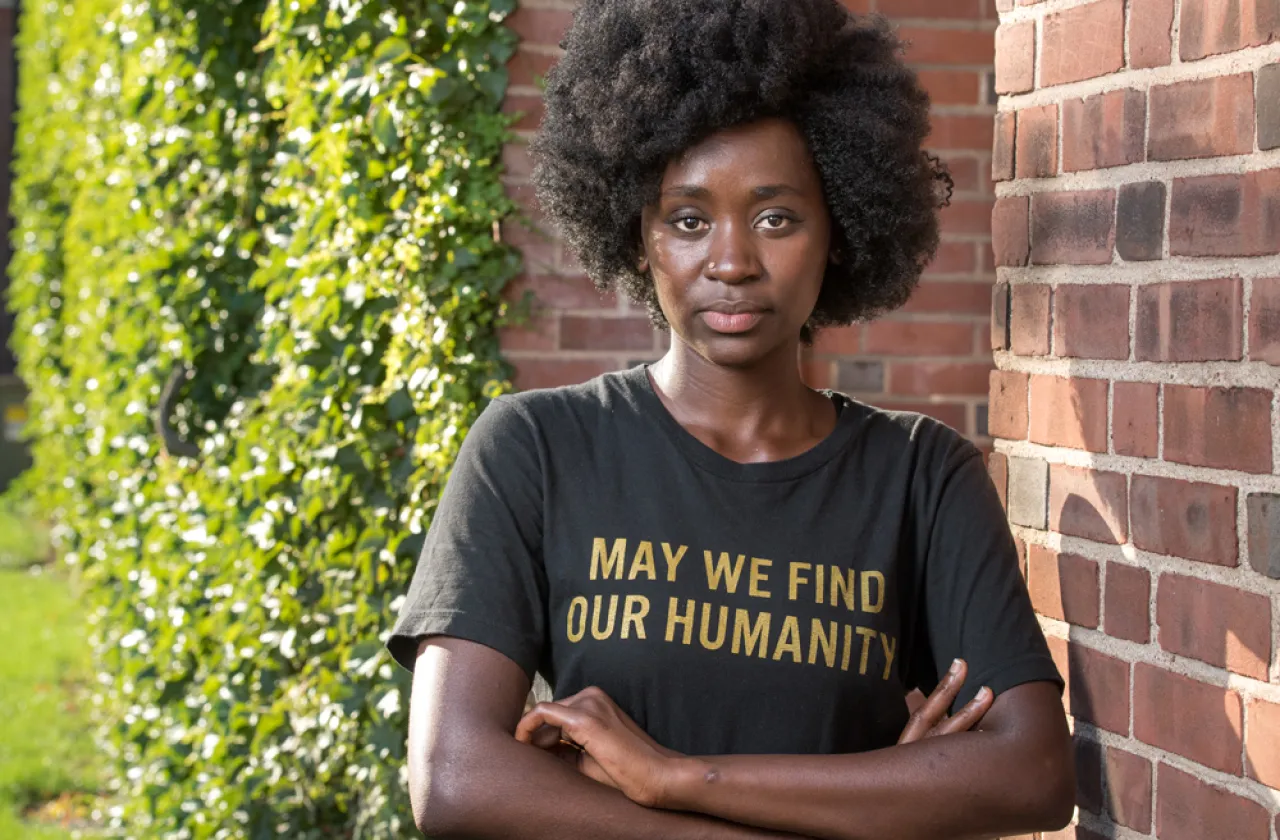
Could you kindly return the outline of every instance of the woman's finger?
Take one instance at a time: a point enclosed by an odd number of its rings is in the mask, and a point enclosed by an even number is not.
[[[521,719],[516,728],[515,737],[517,741],[532,744],[535,734],[543,727],[559,728],[562,737],[580,744],[584,741],[580,734],[586,717],[581,711],[553,702],[543,702],[537,704]]]
[[[549,749],[559,744],[563,741],[563,737],[562,730],[558,727],[545,725],[540,727],[532,733],[528,742],[533,745],[543,749]]]
[[[949,709],[963,685],[967,674],[967,663],[961,659],[955,659],[951,668],[920,708],[912,714],[899,740],[899,744],[911,743],[922,739],[941,722],[946,720]]]
[[[991,707],[994,699],[993,693],[989,687],[983,687],[968,704],[953,716],[934,727],[927,737],[970,731],[979,723]]]

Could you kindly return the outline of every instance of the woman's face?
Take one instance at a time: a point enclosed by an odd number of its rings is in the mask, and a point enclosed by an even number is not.
[[[646,208],[642,216],[643,259],[652,275],[661,307],[675,334],[672,341],[682,341],[713,364],[746,367],[776,352],[794,350],[802,329],[814,309],[828,262],[831,224],[818,173],[800,131],[788,120],[770,119],[719,132],[687,150],[665,169],[659,202]]]

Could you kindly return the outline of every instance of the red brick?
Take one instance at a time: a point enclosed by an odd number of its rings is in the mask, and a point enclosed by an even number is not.
[[[1275,0],[1183,0],[1180,27],[1180,55],[1185,62],[1212,55],[1235,51],[1245,47],[1261,45],[1280,37],[1280,7]]]
[[[996,266],[1026,266],[1030,250],[1029,229],[1028,224],[1029,198],[1024,196],[997,199],[992,214],[992,237]]]
[[[949,234],[964,235],[978,235],[983,236],[988,235],[994,206],[994,199],[984,198],[975,198],[971,199],[953,199],[950,205],[940,212],[940,228],[944,236]]]
[[[1146,285],[1138,288],[1138,309],[1136,321],[1136,359],[1143,361],[1184,362],[1241,359],[1243,354],[1243,285],[1239,277],[1213,280]]]
[[[1030,387],[1031,410],[1029,432],[1030,440],[1036,443],[1099,452],[1107,452],[1107,419],[1108,385],[1106,380],[1044,376],[1032,376]]]
[[[1160,644],[1163,649],[1259,680],[1267,680],[1267,668],[1271,661],[1271,598],[1198,578],[1178,575],[1163,575],[1156,591],[1156,623],[1160,628]]]
[[[1254,78],[1252,73],[1241,74],[1153,87],[1150,93],[1150,122],[1148,155],[1151,160],[1171,160],[1245,154],[1253,151],[1255,130],[1254,103]]]
[[[1116,238],[1117,252],[1122,259],[1128,261],[1148,261],[1162,259],[1166,230],[1167,186],[1161,181],[1148,181],[1123,184],[1120,189],[1117,205]]]
[[[502,162],[505,176],[514,179],[526,179],[532,173],[532,162],[526,144],[518,142],[504,144],[502,156]]]
[[[499,330],[500,344],[504,352],[519,351],[554,350],[558,348],[558,320],[553,313],[544,312],[532,317],[524,324],[509,324]]]
[[[1164,392],[1164,459],[1178,463],[1264,474],[1272,472],[1271,391],[1245,388],[1204,388],[1166,384]]]
[[[1008,473],[1008,465],[1007,456],[998,452],[992,454],[987,461],[988,472],[999,496],[1002,507],[1007,507]]]
[[[1280,365],[1280,278],[1254,279],[1249,326],[1250,342],[1249,355],[1252,360],[1262,361],[1272,365]]]
[[[1030,91],[1034,85],[1034,72],[1036,56],[1036,34],[1034,21],[1026,21],[1015,24],[1005,24],[999,27],[995,36],[995,87],[997,93],[1006,94]]]
[[[1028,421],[1027,394],[1028,396],[1028,374],[996,370],[989,373],[989,396],[990,406],[989,429],[991,436],[1013,440],[1025,439],[1027,435]]]
[[[556,57],[550,54],[533,51],[522,45],[507,63],[509,82],[512,86],[522,86],[531,87],[535,86],[540,78],[544,78],[556,62]]]
[[[1067,639],[1047,635],[1046,641],[1051,656],[1059,673],[1064,680],[1063,703],[1066,712],[1072,715],[1071,704],[1071,676],[1069,646]]]
[[[982,17],[984,4],[983,0],[893,0],[892,4],[881,7],[880,12],[891,15],[894,20],[915,18],[928,19],[960,19],[977,20]]]
[[[1150,615],[1150,575],[1147,570],[1114,562],[1108,562],[1106,567],[1104,632],[1113,637],[1145,644],[1150,641],[1151,620]]]
[[[1179,575],[1165,574],[1160,579],[1157,590],[1157,621],[1161,646],[1169,652],[1193,658],[1234,672],[1265,681],[1272,652],[1270,599],[1264,596],[1239,590],[1234,587]]]
[[[865,329],[864,349],[867,353],[883,355],[916,356],[967,356],[971,354],[974,341],[972,324],[909,320],[883,320],[869,324]]]
[[[1125,382],[1116,381],[1113,387],[1112,404],[1112,444],[1116,454],[1145,458],[1155,458],[1158,454],[1158,406],[1159,386],[1151,383]]]
[[[523,390],[554,387],[585,382],[616,367],[612,359],[574,359],[570,360],[557,358],[517,358],[513,360],[516,370],[514,381],[517,388]]]
[[[513,30],[520,40],[545,45],[557,45],[572,21],[572,13],[567,10],[536,8],[521,6],[506,19],[507,26]]]
[[[1130,668],[1129,663],[1075,643],[1068,646],[1068,677],[1070,705],[1070,713],[1077,718],[1096,725],[1103,729],[1122,735],[1129,734],[1130,704]]]
[[[1124,0],[1102,0],[1046,16],[1043,25],[1043,56],[1041,60],[1041,85],[1047,87],[1101,76],[1118,71],[1124,65]]]
[[[980,168],[977,158],[972,155],[980,150],[976,148],[959,148],[950,150],[949,156],[946,150],[938,150],[953,182],[954,189],[957,194],[968,193],[989,193],[989,182],[985,173],[980,177],[979,172]],[[994,128],[988,124],[986,133],[991,136]],[[982,117],[986,122],[991,123],[990,117]]]
[[[942,313],[955,315],[966,314],[981,316],[987,315],[990,307],[991,282],[976,282],[970,283],[949,281],[939,282],[926,280],[918,285],[911,298],[901,311],[906,312],[933,313]]]
[[[503,291],[503,298],[512,301],[519,301],[526,293],[531,295],[536,303],[549,308],[582,310],[589,309],[612,309],[616,307],[616,302],[611,293],[603,293],[596,288],[590,279],[584,276],[536,275],[522,275],[510,283]]]
[[[1058,166],[1058,108],[1055,104],[1017,111],[1016,154],[1016,178],[1034,178],[1051,177],[1057,174]]]
[[[1050,354],[1051,328],[1051,306],[1052,288],[1044,284],[1016,284],[1011,287],[1010,331],[1011,347],[1015,354],[1026,356],[1043,356]]]
[[[1170,555],[1222,566],[1238,565],[1237,514],[1237,488],[1154,476],[1136,475],[1132,479],[1131,498],[1134,543],[1138,548],[1158,554]]]
[[[1044,832],[1037,835],[1024,835],[1020,837],[1010,838],[1008,840],[1111,840],[1108,836],[1080,825],[1070,825],[1059,831]]]
[[[1015,172],[1016,116],[1015,112],[999,112],[995,118],[992,163],[992,180],[1003,181],[1013,179]]]
[[[814,389],[827,389],[833,387],[834,379],[832,372],[833,364],[828,360],[822,360],[814,359],[811,354],[802,352],[800,363],[800,368],[802,379],[807,386]]]
[[[566,316],[561,319],[560,343],[562,350],[652,350],[655,346],[654,328],[646,318],[605,318],[597,316],[587,317]]]
[[[1257,91],[1255,96],[1257,107],[1258,147],[1262,150],[1272,150],[1280,147],[1280,61],[1260,68],[1257,75]]]
[[[907,43],[906,60],[913,65],[973,65],[979,67],[990,67],[995,60],[993,37],[990,30],[958,29],[914,26],[906,25],[898,28],[898,35]]]
[[[1038,193],[1032,200],[1032,241],[1031,262],[1036,265],[1057,264],[1108,264],[1112,262],[1115,238],[1115,193],[1112,189],[1099,191]]]
[[[520,115],[512,127],[516,130],[536,130],[541,122],[544,109],[542,97],[538,95],[508,94],[503,103],[501,110],[503,114],[514,115]]]
[[[941,242],[933,259],[925,270],[926,275],[940,275],[973,274],[976,268],[976,252],[973,242]]]
[[[1216,770],[1237,775],[1241,773],[1242,706],[1240,697],[1236,692],[1188,678],[1145,663],[1137,663],[1134,672],[1134,736],[1142,742],[1179,755]]]
[[[557,256],[557,244],[552,235],[532,222],[527,224],[513,219],[509,219],[501,225],[500,234],[504,242],[520,250],[527,271],[539,274],[554,272]]]
[[[859,324],[854,325],[823,328],[817,332],[813,347],[815,353],[823,355],[855,355],[861,352],[862,348],[861,344],[862,328]]]
[[[1054,464],[1050,469],[1049,527],[1053,531],[1098,542],[1122,544],[1127,540],[1128,524],[1128,504],[1126,496],[1126,478],[1123,474],[1096,471]]]
[[[1158,769],[1157,825],[1156,833],[1160,840],[1269,840],[1270,816],[1262,805],[1210,785],[1196,777],[1162,763]]]
[[[906,394],[930,396],[936,394],[961,395],[981,395],[987,393],[990,364],[971,364],[948,362],[920,362],[916,363],[893,363],[889,369],[889,392],[895,394]]]
[[[1029,589],[1034,607],[1040,614],[1083,627],[1097,628],[1099,621],[1099,570],[1096,562],[1076,555],[1057,553],[1040,545],[1031,545],[1029,553]]]
[[[1171,253],[1175,256],[1260,256],[1280,253],[1280,168],[1238,175],[1217,175],[1175,179],[1171,198],[1170,237]]]
[[[993,123],[990,115],[965,115],[944,114],[933,116],[931,120],[932,131],[925,143],[926,147],[933,149],[983,149],[991,147],[993,140]]]
[[[1134,68],[1145,68],[1165,66],[1171,62],[1172,25],[1174,14],[1174,0],[1129,0],[1129,42],[1130,66]]]
[[[1085,739],[1080,732],[1076,731],[1073,736],[1077,784],[1077,805],[1084,811],[1097,815],[1104,813],[1103,749],[1099,743]]]
[[[1129,358],[1129,319],[1130,287],[1126,285],[1089,285],[1061,284],[1054,291],[1054,354],[1061,357],[1122,360]]]
[[[1280,790],[1280,705],[1256,699],[1249,704],[1246,749],[1246,769],[1248,777],[1259,781],[1271,788]]]
[[[1152,817],[1153,784],[1151,763],[1147,760],[1115,747],[1106,747],[1103,772],[1108,814],[1118,823],[1143,834],[1150,832]]]
[[[850,393],[880,393],[884,391],[885,371],[884,362],[842,359],[836,361],[836,389]]]
[[[1139,90],[1118,90],[1081,99],[1067,100],[1063,105],[1063,169],[1068,172],[1113,167],[1142,161],[1144,157],[1144,137],[1146,130],[1146,96]]]
[[[978,72],[943,70],[926,70],[918,72],[918,78],[929,95],[933,105],[982,105],[981,91],[983,86],[983,76]]]
[[[997,283],[992,288],[992,304],[989,331],[990,344],[991,350],[1008,350],[1010,346],[1010,327],[1011,293],[1010,283]]]

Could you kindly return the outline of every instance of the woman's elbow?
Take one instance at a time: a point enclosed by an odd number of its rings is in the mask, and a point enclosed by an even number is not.
[[[461,784],[457,773],[449,771],[450,762],[428,760],[410,774],[410,799],[416,827],[425,836],[442,840],[462,834],[466,831],[467,815],[473,810],[469,807],[465,784]]]
[[[1066,749],[1058,750],[1042,759],[1041,772],[1027,775],[1027,783],[1033,786],[1029,800],[1032,804],[1032,816],[1037,824],[1037,830],[1058,830],[1068,825],[1074,815],[1076,804],[1076,772],[1072,748],[1068,745]]]

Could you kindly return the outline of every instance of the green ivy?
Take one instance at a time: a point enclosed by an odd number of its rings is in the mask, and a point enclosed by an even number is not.
[[[158,837],[399,837],[412,833],[404,775],[408,684],[381,649],[458,445],[486,401],[509,387],[495,332],[504,314],[501,292],[520,267],[518,254],[495,239],[496,225],[515,210],[502,189],[499,161],[511,120],[499,113],[515,38],[504,22],[515,0],[32,0],[22,10],[11,304],[19,324],[13,346],[29,388],[34,467],[15,488],[48,512],[61,556],[80,567],[94,597],[93,642],[99,670],[96,708],[115,771],[107,817],[113,834]],[[165,446],[157,416],[180,440]]]

